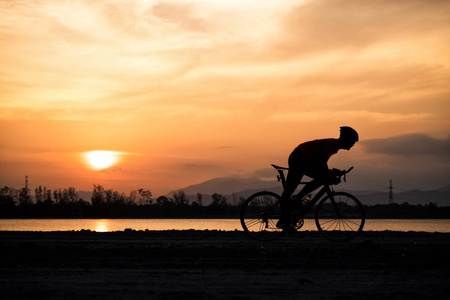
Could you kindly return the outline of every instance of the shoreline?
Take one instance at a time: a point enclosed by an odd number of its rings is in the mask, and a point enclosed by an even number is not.
[[[287,235],[273,242],[260,242],[252,240],[242,231],[198,230],[179,230],[145,231],[130,230],[113,232],[71,231],[39,232],[29,231],[0,231],[0,289],[6,299],[89,299],[300,299],[449,299],[450,290],[447,286],[450,279],[450,233],[405,232],[391,231],[367,231],[352,241],[344,243],[329,242],[316,231],[305,231],[295,235]]]
[[[35,233],[50,234],[73,233],[79,233],[81,234],[86,233],[105,234],[103,235],[122,233],[172,233],[177,232],[181,233],[185,232],[200,233],[236,233],[245,235],[245,232],[241,229],[228,230],[216,229],[175,229],[153,230],[147,229],[141,230],[130,228],[125,228],[124,230],[104,231],[97,231],[89,229],[71,230],[53,230],[49,231],[37,230],[0,230],[0,235],[7,233]],[[416,230],[403,231],[395,230],[363,230],[360,236],[354,239],[357,240],[361,238],[361,236],[367,235],[400,234],[421,234],[430,235],[434,234],[443,235],[448,235],[450,239],[450,232],[440,232],[438,231],[432,232]],[[299,229],[296,234],[302,235],[307,234],[320,234],[318,230],[303,230]],[[289,234],[285,234],[284,237],[289,236]]]

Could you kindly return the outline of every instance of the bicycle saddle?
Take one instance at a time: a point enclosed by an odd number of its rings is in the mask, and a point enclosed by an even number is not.
[[[279,166],[272,164],[271,165],[271,166],[278,170],[289,170],[289,168]]]

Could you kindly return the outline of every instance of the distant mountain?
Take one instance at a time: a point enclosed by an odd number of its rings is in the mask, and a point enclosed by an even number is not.
[[[436,191],[443,192],[450,192],[450,184],[449,184],[445,186],[436,190]]]
[[[184,191],[189,197],[190,202],[196,201],[198,193],[202,194],[203,205],[208,205],[211,201],[211,195],[215,193],[224,195],[229,203],[238,203],[240,197],[247,198],[253,193],[264,190],[272,191],[278,194],[282,192],[281,184],[276,181],[267,181],[256,178],[240,177],[228,177],[216,178],[197,184],[175,190],[165,195],[169,198],[172,198],[174,193],[180,191]],[[412,205],[435,203],[439,206],[450,206],[450,184],[442,188],[430,191],[413,190],[393,194],[394,203],[401,204],[406,202]],[[389,199],[389,195],[387,191],[367,190],[358,191],[356,190],[345,190],[337,187],[335,191],[345,191],[355,195],[364,205],[388,204]]]
[[[221,194],[230,194],[234,192],[237,192],[248,189],[261,188],[277,184],[277,181],[266,181],[256,178],[241,177],[237,176],[231,177],[224,177],[216,178],[206,181],[202,183],[193,185],[180,189],[172,191],[170,195],[177,191],[182,190],[188,194],[195,194],[198,192],[206,194],[220,193]]]

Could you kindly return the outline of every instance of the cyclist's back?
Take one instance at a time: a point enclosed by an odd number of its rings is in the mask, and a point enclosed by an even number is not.
[[[332,155],[338,152],[339,148],[339,139],[329,138],[327,139],[320,139],[303,143],[297,146],[294,150],[298,152],[303,157],[308,159],[320,161],[321,160],[326,162]]]

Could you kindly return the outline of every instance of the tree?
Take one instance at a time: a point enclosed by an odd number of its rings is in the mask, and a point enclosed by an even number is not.
[[[61,189],[57,190],[54,190],[53,193],[54,202],[57,204],[61,204],[64,203],[63,196],[62,198],[62,193]]]
[[[19,191],[13,188],[6,186],[4,186],[0,191],[0,205],[3,206],[15,206],[15,202],[18,197],[19,193]]]
[[[51,189],[47,190],[46,189],[44,186],[44,203],[48,204],[52,204],[54,203],[52,199],[52,191]]]
[[[215,193],[211,196],[212,198],[212,206],[227,206],[226,197],[221,194]]]
[[[26,187],[24,188],[22,188],[19,193],[19,206],[28,205],[32,204],[30,193],[30,190]]]
[[[178,205],[187,205],[189,200],[188,196],[187,195],[184,191],[179,191],[173,194],[175,204]]]
[[[197,193],[197,204],[198,202],[199,206],[203,206],[203,200],[202,202],[203,196],[201,193]]]
[[[157,203],[157,205],[161,206],[165,206],[169,201],[167,197],[163,196],[159,196],[161,197],[158,197],[156,201]]]
[[[44,188],[43,190],[41,186],[39,186],[39,187],[35,189],[35,191],[36,203],[40,203],[44,202],[45,193]]]
[[[64,189],[61,194],[61,202],[64,203],[76,203],[78,200],[78,196],[75,188],[73,187],[69,187],[68,189]]]
[[[112,197],[112,203],[116,205],[125,205],[127,204],[127,200],[125,195],[122,193],[117,192],[119,191],[114,191]]]
[[[152,194],[150,190],[145,190],[141,188],[141,189],[138,190],[138,192],[140,196],[140,204],[143,205],[148,205],[152,204],[153,199],[152,198]]]
[[[221,194],[215,193],[211,196],[212,198],[212,202],[208,207],[208,212],[214,214],[220,214],[225,212],[226,210],[227,212],[228,206],[226,201],[226,197],[225,197]]]
[[[107,205],[111,205],[113,202],[113,190],[109,189],[104,192],[105,194],[105,202]]]
[[[138,198],[138,192],[134,190],[129,192],[131,193],[130,194],[128,198],[128,202],[131,204],[135,205],[139,201]]]
[[[104,204],[105,202],[105,191],[103,187],[103,186],[94,184],[94,188],[93,193],[91,198],[91,202],[93,206],[99,206]]]
[[[19,191],[13,188],[5,186],[0,191],[0,215],[9,217],[14,216],[17,211],[16,203],[15,202],[18,197]]]

